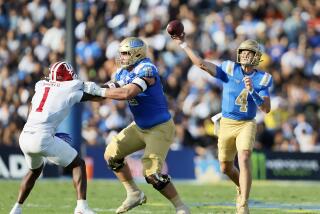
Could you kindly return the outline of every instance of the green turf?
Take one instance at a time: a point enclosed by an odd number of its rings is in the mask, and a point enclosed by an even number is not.
[[[270,213],[274,214],[291,213],[320,213],[320,203],[319,199],[320,187],[320,183],[314,182],[269,182],[254,181],[250,200],[251,210],[251,214],[261,214]],[[229,181],[203,185],[187,182],[177,182],[176,186],[181,195],[184,200],[191,208],[192,213],[197,214],[210,214],[235,213],[234,207],[235,189]],[[37,213],[46,214],[52,213],[63,214],[72,213],[76,203],[74,191],[71,180],[40,180],[25,203],[23,208],[24,214],[32,214]],[[118,205],[120,205],[125,196],[125,192],[121,185],[116,181],[104,180],[97,180],[88,182],[88,197],[89,205],[98,213],[114,213]],[[165,214],[174,213],[174,210],[170,203],[151,187],[143,182],[138,184],[146,194],[148,198],[147,204],[134,209],[128,213],[136,213]],[[16,198],[20,181],[0,180],[0,213],[8,213]]]

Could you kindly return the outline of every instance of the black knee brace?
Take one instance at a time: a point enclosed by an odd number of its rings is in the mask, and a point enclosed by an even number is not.
[[[155,173],[155,174],[150,175],[146,177],[145,178],[147,182],[147,183],[152,184],[155,189],[160,190],[164,189],[165,188],[167,184],[169,184],[171,179],[169,175],[159,173]]]
[[[118,172],[125,164],[124,162],[124,158],[120,159],[116,159],[112,157],[110,157],[107,161],[107,163],[110,169],[116,172]]]

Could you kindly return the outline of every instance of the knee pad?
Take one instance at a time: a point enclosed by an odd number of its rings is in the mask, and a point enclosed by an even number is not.
[[[144,178],[146,179],[147,183],[152,184],[155,189],[160,190],[164,189],[167,185],[168,184],[169,184],[171,179],[169,175],[159,173],[155,173],[155,174],[150,175]]]
[[[124,158],[120,159],[115,159],[117,158],[110,157],[107,161],[107,163],[110,169],[116,172],[117,172],[125,165],[124,160]]]

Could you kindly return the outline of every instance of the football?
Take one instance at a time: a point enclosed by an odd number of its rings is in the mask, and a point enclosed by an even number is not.
[[[174,20],[170,22],[169,22],[166,29],[168,33],[172,36],[180,36],[184,31],[184,27],[182,23],[180,23],[182,22],[178,20]]]

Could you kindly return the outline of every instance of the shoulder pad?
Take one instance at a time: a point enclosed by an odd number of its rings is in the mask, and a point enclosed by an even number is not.
[[[136,72],[138,77],[155,77],[157,73],[157,69],[156,66],[150,63],[143,63],[139,64],[136,68]]]
[[[76,80],[66,81],[62,83],[66,83],[65,86],[66,87],[72,91],[81,90],[83,90],[84,84],[82,80],[78,80],[78,79]]]
[[[228,60],[227,60],[223,62],[221,66],[223,71],[228,74],[228,75],[233,76],[234,72],[235,64],[235,62]]]
[[[268,73],[264,72],[262,72],[262,76],[263,75],[260,81],[259,85],[266,87],[270,86],[272,82],[272,75]]]
[[[48,82],[45,80],[42,80],[38,81],[35,85],[35,91],[36,91],[41,87],[43,86],[45,82]]]

